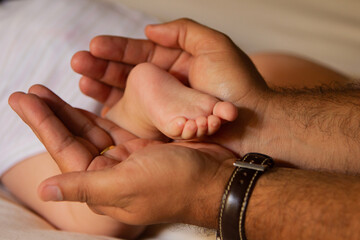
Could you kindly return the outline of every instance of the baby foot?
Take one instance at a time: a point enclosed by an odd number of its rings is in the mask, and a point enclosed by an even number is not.
[[[170,138],[177,139],[191,139],[197,137],[201,137],[215,133],[223,122],[236,120],[237,114],[237,109],[231,102],[223,102],[209,95],[185,86],[169,73],[150,63],[143,63],[136,66],[130,73],[123,98],[106,114],[107,118],[136,135],[143,138],[157,139],[161,138],[162,133]]]

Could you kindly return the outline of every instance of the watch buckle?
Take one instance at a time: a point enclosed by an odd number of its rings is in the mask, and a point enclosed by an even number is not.
[[[250,169],[258,171],[262,171],[262,172],[266,170],[268,167],[267,165],[263,165],[259,164],[246,162],[238,160],[233,163],[234,166],[243,168]]]

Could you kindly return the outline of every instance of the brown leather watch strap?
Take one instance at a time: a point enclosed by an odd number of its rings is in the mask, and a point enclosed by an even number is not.
[[[245,231],[245,221],[246,209],[248,202],[250,196],[257,180],[266,169],[273,166],[273,162],[271,158],[265,155],[256,153],[248,153],[240,160],[233,165],[240,166],[235,168],[226,188],[224,193],[220,210],[219,223],[219,230],[217,236],[218,239],[225,240],[246,240]]]

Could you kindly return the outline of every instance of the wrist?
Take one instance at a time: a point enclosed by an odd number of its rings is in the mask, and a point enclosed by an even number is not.
[[[289,159],[288,157],[290,152],[291,142],[288,140],[291,140],[290,126],[291,122],[286,119],[281,112],[279,104],[280,94],[270,89],[265,89],[257,91],[256,98],[252,98],[252,100],[247,102],[237,102],[236,105],[239,109],[239,118],[235,125],[240,128],[243,128],[240,135],[236,136],[237,138],[241,137],[241,141],[229,141],[229,148],[240,154],[242,156],[249,152],[260,152],[271,156],[275,159]]]
[[[191,200],[188,207],[183,211],[184,215],[182,220],[185,223],[208,228],[213,229],[217,229],[218,227],[219,205],[220,207],[224,190],[231,175],[234,169],[233,165],[234,159],[230,159],[223,162],[220,166],[217,172],[210,182],[207,182],[205,187],[203,189],[199,189]]]
[[[292,122],[284,115],[281,108],[282,104],[278,104],[283,100],[280,100],[283,96],[278,92],[272,90],[268,90],[268,91],[260,96],[260,103],[258,104],[264,105],[260,116],[261,120],[258,137],[257,140],[258,145],[258,149],[251,149],[247,149],[248,152],[254,152],[252,151],[261,152],[267,154],[271,156],[278,161],[283,159],[290,160],[290,153],[292,153],[292,132],[293,127],[291,126]],[[289,164],[288,162],[285,164]]]
[[[246,240],[245,226],[246,228],[245,222],[248,203],[251,198],[253,190],[258,180],[268,169],[272,168],[274,164],[272,158],[266,155],[255,153],[249,153],[237,160],[234,164],[235,167],[226,187],[224,193],[220,209],[219,220],[219,225],[217,235],[220,240],[239,239]]]
[[[279,207],[273,203],[279,201],[277,200],[281,199],[281,195],[277,191],[277,186],[273,183],[272,179],[276,176],[279,171],[279,168],[274,168],[270,170],[259,179],[253,191],[247,207],[247,211],[245,221],[245,229],[246,235],[248,239],[268,239],[269,236],[265,235],[270,233],[264,229],[273,229],[272,223],[274,218],[272,213],[270,218],[266,213],[269,213],[269,208]],[[274,209],[271,209],[270,212],[274,212]]]
[[[297,149],[294,149],[294,129],[296,129],[295,123],[285,114],[283,107],[284,106],[283,102],[286,101],[286,97],[280,92],[274,91],[270,89],[266,89],[258,92],[258,98],[250,108],[253,113],[252,119],[243,120],[243,125],[246,125],[246,129],[242,143],[239,153],[241,155],[250,152],[260,152],[271,156],[277,160],[277,166],[292,166],[296,165],[296,161],[293,161],[292,155],[296,154],[300,154]],[[252,115],[246,111],[242,114],[238,114],[247,117]]]

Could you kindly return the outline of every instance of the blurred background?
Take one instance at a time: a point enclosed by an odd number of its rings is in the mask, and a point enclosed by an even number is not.
[[[161,21],[167,21],[178,18],[187,17],[226,33],[244,50],[248,53],[263,51],[278,51],[294,53],[328,65],[337,70],[348,74],[355,78],[360,78],[360,0],[354,0],[237,0],[183,0],[179,1],[171,0],[111,0],[121,2],[132,8],[137,9],[156,17]]]

